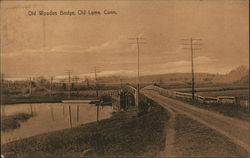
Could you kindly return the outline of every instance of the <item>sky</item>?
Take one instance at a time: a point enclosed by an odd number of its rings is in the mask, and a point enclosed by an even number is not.
[[[181,40],[184,39],[197,38],[202,40],[195,42],[194,48],[200,50],[194,50],[194,72],[221,73],[226,73],[240,65],[244,65],[248,66],[249,60],[249,6],[247,0],[183,0],[175,1],[171,0],[135,1],[124,0],[122,1],[52,1],[48,2],[36,1],[24,1],[20,2],[12,1],[1,1],[1,70],[5,77],[12,78],[23,78],[33,76],[66,76],[65,70],[72,70],[72,74],[84,77],[91,74],[96,66],[101,75],[116,75],[133,76],[137,74],[137,44],[131,44],[135,40],[128,40],[131,38],[140,37],[145,44],[139,44],[140,54],[140,74],[144,75],[183,72],[191,72],[191,51],[187,48],[190,40]],[[28,16],[29,11],[51,11],[59,13],[61,11],[73,11],[77,14],[73,16],[64,15],[44,16]],[[100,11],[102,15],[77,15],[78,10]],[[118,14],[103,15],[104,10],[114,11]]]

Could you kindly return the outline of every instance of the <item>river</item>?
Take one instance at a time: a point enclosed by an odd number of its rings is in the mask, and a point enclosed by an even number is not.
[[[9,105],[2,106],[3,115],[7,116],[16,114],[21,113],[34,113],[34,117],[32,117],[25,122],[21,122],[21,126],[17,129],[5,132],[1,132],[1,142],[2,144],[21,139],[41,134],[53,131],[69,128],[78,126],[82,124],[86,124],[87,123],[96,121],[96,107],[94,104],[90,104],[86,103],[41,103]],[[110,117],[113,110],[111,106],[104,106],[99,108],[99,120],[105,119]],[[71,120],[70,117],[70,112],[71,114]]]

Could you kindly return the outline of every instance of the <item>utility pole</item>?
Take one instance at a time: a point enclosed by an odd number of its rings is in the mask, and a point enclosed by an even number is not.
[[[120,89],[122,89],[122,79],[120,77]]]
[[[97,73],[99,72],[101,72],[97,70],[97,67],[94,67],[94,71],[95,81],[96,97],[98,100],[99,93],[98,95],[98,91],[97,84],[98,86],[97,81]],[[97,117],[96,115],[97,121],[98,124],[99,122],[99,107],[101,103],[101,102],[98,104],[96,104],[96,108],[97,108],[96,110],[97,114],[96,112]]]
[[[32,80],[30,76],[29,78],[29,94],[31,97],[32,93]]]
[[[191,51],[191,66],[192,82],[192,100],[196,99],[195,98],[195,83],[194,68],[194,59],[193,61],[194,52],[193,54],[194,50],[200,50],[200,48],[194,48],[195,45],[201,45],[201,43],[198,43],[202,40],[200,39],[191,38],[189,39],[181,39],[185,42],[191,41],[189,42],[191,43],[182,43],[182,45],[186,45],[190,46],[187,48],[183,48],[183,49],[187,49]]]
[[[96,93],[96,97],[98,97],[98,93],[97,84],[97,71],[96,66],[94,70],[95,78],[95,85]]]
[[[94,73],[95,83],[96,95],[97,99],[99,95],[98,92],[98,84],[97,73],[98,73],[102,72],[99,70],[98,71],[99,67],[94,67],[94,71],[91,72]],[[89,82],[89,81],[88,80],[88,82]]]
[[[0,99],[2,100],[3,99],[3,95],[2,94],[3,94],[4,86],[4,75],[5,74],[1,73],[1,77],[0,90],[1,93],[0,94]],[[6,107],[1,105],[1,116],[5,116],[5,108],[3,107]],[[2,103],[1,102],[1,104],[2,104]]]
[[[1,81],[0,85],[1,89],[1,94],[2,94],[4,87],[4,75],[5,74],[1,73]],[[2,98],[2,95],[1,96]]]
[[[89,79],[87,78],[85,78],[85,80],[87,88],[89,88]]]
[[[72,70],[67,70],[64,72],[68,73],[68,97],[70,100],[71,92],[71,76]]]
[[[95,74],[95,83],[96,95],[98,99],[98,95],[97,82],[97,71],[96,66],[94,70]],[[97,123],[99,123],[99,110],[100,102],[97,106]]]
[[[53,82],[53,77],[51,75],[50,80],[50,98],[52,95],[52,90],[53,84],[52,86]]]
[[[74,91],[76,88],[77,94],[78,96],[78,86],[77,88],[78,81],[81,79],[77,76],[74,76],[72,79],[74,83],[74,88],[73,86],[74,90],[73,88]]]
[[[140,72],[139,74],[140,70],[140,44],[146,44],[146,42],[142,41],[146,39],[145,38],[141,38],[138,37],[134,38],[127,38],[130,40],[134,40],[134,42],[128,44],[136,44],[137,46],[137,96],[136,101],[137,111],[139,108],[139,97],[140,91],[139,93],[140,89]]]

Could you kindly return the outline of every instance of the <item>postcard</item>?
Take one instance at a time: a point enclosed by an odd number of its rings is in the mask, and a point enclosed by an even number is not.
[[[249,0],[115,0],[29,0],[2,0],[1,5],[1,105],[1,158],[100,157],[142,157],[146,158],[157,157],[163,158],[170,157],[250,157],[249,68]]]

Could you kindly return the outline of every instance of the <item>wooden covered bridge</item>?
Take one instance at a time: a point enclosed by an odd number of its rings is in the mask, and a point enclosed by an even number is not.
[[[138,93],[136,88],[131,85],[127,84],[126,84],[117,92],[112,95],[113,103],[113,108],[117,110],[118,111],[125,111],[129,109],[129,107],[136,107],[138,111],[138,112],[145,111],[148,107],[149,104],[150,106],[150,102],[148,98],[141,93]],[[139,94],[139,98],[138,96]]]

